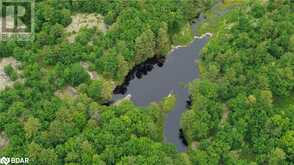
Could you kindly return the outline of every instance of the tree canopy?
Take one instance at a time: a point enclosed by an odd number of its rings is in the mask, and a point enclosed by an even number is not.
[[[190,88],[192,95],[192,106],[184,115],[182,119],[182,125],[190,145],[197,144],[195,148],[191,149],[191,159],[194,164],[289,164],[293,162],[292,142],[293,144],[293,113],[294,65],[293,61],[294,57],[291,42],[294,26],[293,3],[289,1],[270,0],[266,2],[251,1],[233,10],[222,19],[221,25],[205,47],[201,56],[201,80],[191,83]]]
[[[0,155],[10,157],[30,157],[30,164],[45,164],[135,164],[181,164],[182,159],[187,161],[187,155],[183,156],[177,153],[174,146],[163,143],[163,120],[166,112],[172,108],[174,97],[167,98],[164,103],[154,104],[144,108],[137,107],[130,102],[124,102],[118,105],[104,106],[105,102],[111,100],[113,88],[122,82],[127,74],[135,65],[155,56],[162,56],[167,54],[173,43],[171,38],[192,20],[196,15],[208,7],[203,5],[193,6],[192,10],[196,9],[198,13],[186,13],[186,2],[174,0],[170,1],[163,0],[113,1],[102,0],[96,1],[81,1],[69,0],[65,1],[53,0],[37,0],[35,6],[35,40],[30,42],[23,42],[12,40],[0,42],[0,58],[12,57],[21,63],[19,74],[9,65],[5,67],[5,72],[11,79],[22,78],[15,85],[0,92],[0,133],[9,139],[6,145],[0,148]],[[104,22],[105,32],[95,28],[82,28],[73,35],[75,39],[71,40],[67,29],[75,20],[74,16],[81,13],[100,15]],[[82,63],[90,64],[87,69]]]

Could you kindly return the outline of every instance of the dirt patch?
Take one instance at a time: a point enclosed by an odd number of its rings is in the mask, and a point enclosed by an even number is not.
[[[196,150],[199,146],[199,142],[197,141],[193,141],[191,144],[191,146],[192,150]]]
[[[5,132],[1,132],[0,135],[0,151],[2,149],[9,144],[9,140],[4,133]]]
[[[224,111],[222,115],[222,118],[220,122],[220,124],[223,128],[225,122],[227,121],[229,115],[229,111],[228,107],[225,106]]]
[[[19,73],[18,69],[20,65],[20,63],[18,61],[11,57],[7,57],[9,58],[4,58],[0,59],[0,91],[5,89],[7,87],[11,87],[14,83],[14,81],[11,81],[9,77],[8,76],[4,71],[4,67],[8,65],[11,65],[13,68],[14,69]]]
[[[81,14],[77,14],[71,17],[72,19],[72,23],[64,30],[69,34],[68,38],[67,38],[70,43],[71,41],[71,43],[75,41],[75,38],[77,34],[80,30],[82,28],[95,28],[99,31],[103,32],[103,33],[107,31],[107,27],[102,16],[97,14],[85,14],[79,13]]]
[[[71,86],[68,86],[64,88],[64,89],[56,91],[54,94],[61,99],[72,98],[76,98],[78,96],[78,92],[75,88]]]
[[[240,149],[236,150],[234,150],[230,151],[231,155],[236,159],[239,159],[242,152],[242,150]]]
[[[99,80],[102,78],[96,73],[98,72],[92,71],[90,71],[89,66],[90,68],[90,64],[86,62],[80,62],[80,64],[86,71],[89,75],[91,80]]]
[[[121,99],[116,101],[116,102],[112,104],[116,106],[117,106],[121,104],[123,102],[129,100],[131,100],[131,96],[129,93],[128,95]]]

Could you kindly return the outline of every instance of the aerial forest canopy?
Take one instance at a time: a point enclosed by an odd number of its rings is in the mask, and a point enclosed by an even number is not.
[[[294,21],[293,2],[289,1],[271,0],[259,2],[254,1],[233,10],[224,18],[216,32],[204,49],[201,58],[201,80],[191,83],[190,88],[192,95],[192,106],[184,115],[182,119],[182,125],[191,147],[191,159],[194,164],[218,164],[222,162],[226,164],[291,164],[294,160],[294,96],[293,92],[294,86]]]
[[[35,15],[35,40],[30,42],[22,42],[11,40],[0,43],[0,59],[8,60],[2,68],[11,81],[4,89],[0,88],[0,156],[13,157],[28,157],[33,165],[83,164],[114,165],[169,165],[266,164],[290,164],[294,162],[294,75],[294,3],[290,0],[272,0],[244,1],[241,7],[237,7],[228,12],[220,21],[215,33],[203,50],[199,64],[201,79],[193,82],[189,85],[192,101],[192,105],[182,117],[182,127],[190,149],[184,153],[178,153],[174,145],[164,143],[163,126],[166,113],[172,109],[176,99],[172,96],[145,107],[138,107],[131,100],[109,105],[104,105],[112,96],[112,92],[116,86],[122,83],[130,70],[135,66],[150,58],[167,55],[173,46],[187,44],[192,40],[191,21],[214,5],[217,0],[122,0],[118,1],[100,0],[77,1],[73,0],[36,0]]]
[[[101,105],[111,98],[114,87],[122,82],[129,71],[134,66],[151,57],[167,55],[173,44],[186,44],[181,41],[189,41],[193,36],[189,33],[182,35],[180,31],[190,31],[190,21],[213,4],[213,0],[185,1],[167,0],[111,1],[106,0],[88,1],[81,1],[37,0],[35,6],[35,40],[31,42],[23,42],[11,40],[0,43],[0,57],[5,63],[5,73],[12,81],[6,87],[0,94],[0,155],[8,157],[30,157],[30,164],[42,165],[49,164],[102,164],[180,164],[184,161],[188,161],[187,155],[178,154],[173,145],[164,144],[162,127],[165,113],[170,108],[169,98],[144,108],[137,107],[132,103],[127,101],[117,105],[106,106]]]

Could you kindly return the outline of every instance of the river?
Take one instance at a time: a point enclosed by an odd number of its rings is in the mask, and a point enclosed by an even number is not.
[[[181,115],[186,109],[187,102],[189,99],[189,91],[185,86],[191,81],[199,78],[199,75],[196,63],[200,55],[201,50],[208,41],[208,37],[206,36],[200,39],[194,39],[193,42],[186,47],[181,47],[174,50],[164,59],[152,59],[137,67],[130,73],[124,85],[116,89],[113,100],[117,100],[129,94],[131,95],[131,99],[137,106],[146,106],[152,102],[160,101],[164,97],[168,96],[170,92],[174,92],[177,99],[175,108],[170,112],[167,115],[164,128],[165,142],[175,144],[178,151],[186,151],[187,147],[183,142],[183,140],[180,136],[180,121]],[[146,70],[150,70],[147,74]]]
[[[186,111],[190,95],[186,85],[192,81],[199,78],[199,74],[197,66],[197,62],[200,56],[201,50],[209,40],[210,33],[208,33],[202,37],[194,37],[194,39],[188,46],[175,49],[165,58],[157,59],[156,58],[150,59],[140,65],[135,67],[128,75],[123,85],[116,88],[114,92],[113,101],[119,100],[128,95],[131,95],[131,99],[137,106],[146,106],[153,102],[159,102],[162,98],[168,96],[172,91],[176,96],[177,100],[176,105],[172,111],[168,113],[165,121],[164,132],[164,139],[166,143],[174,144],[179,152],[185,152],[187,148],[186,142],[181,132],[180,121],[182,113]],[[192,22],[192,33],[196,36],[198,26],[207,19],[202,14]],[[226,9],[222,10],[217,8],[218,2],[210,10],[220,17],[227,13],[231,9]]]

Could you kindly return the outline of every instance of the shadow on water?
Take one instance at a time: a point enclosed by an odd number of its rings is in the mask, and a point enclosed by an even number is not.
[[[184,137],[183,132],[180,126],[180,119],[183,112],[191,105],[191,101],[189,92],[185,85],[199,77],[198,70],[196,64],[200,54],[201,48],[205,45],[208,40],[208,36],[201,39],[195,39],[190,45],[176,49],[165,58],[161,57],[161,58],[156,57],[148,60],[144,63],[136,66],[127,76],[124,83],[116,88],[114,91],[113,101],[118,100],[129,94],[131,95],[131,99],[137,106],[147,106],[152,102],[159,101],[163,98],[169,95],[170,92],[174,92],[177,98],[176,105],[172,111],[167,114],[164,130],[165,142],[175,144],[178,151],[186,151],[187,147],[187,142]]]
[[[158,101],[167,96],[173,91],[177,99],[176,105],[172,111],[167,114],[164,129],[164,139],[166,143],[171,143],[175,145],[178,151],[182,152],[187,150],[187,143],[183,131],[180,126],[180,119],[182,114],[187,108],[191,107],[191,98],[188,89],[182,84],[187,84],[199,77],[198,69],[196,63],[200,55],[201,50],[207,42],[209,37],[207,36],[200,39],[195,39],[186,47],[181,47],[173,51],[166,57],[156,57],[149,59],[143,63],[136,66],[127,75],[123,84],[115,88],[112,100],[106,104],[110,105],[115,101],[121,99],[127,95],[131,95],[131,100],[138,106],[147,106],[152,102]],[[197,22],[193,23],[192,26],[193,33],[196,34],[195,29],[198,27],[199,23],[205,19],[202,15],[200,15]]]
[[[181,129],[183,128],[179,129],[179,137],[184,145],[187,146],[188,144],[188,143],[184,135],[183,129]]]
[[[176,49],[169,54],[166,58],[162,57],[155,57],[148,60],[143,63],[136,66],[127,75],[123,84],[115,88],[113,97],[111,101],[107,103],[109,105],[127,95],[131,94],[131,99],[137,106],[146,106],[155,101],[159,101],[164,97],[168,96],[169,92],[174,92],[177,98],[176,105],[172,111],[167,114],[167,117],[165,122],[164,131],[165,142],[174,144],[179,152],[187,151],[187,141],[185,138],[183,130],[180,126],[180,119],[183,112],[187,109],[191,108],[192,103],[191,100],[191,95],[187,89],[181,84],[187,84],[192,81],[199,78],[198,68],[196,66],[196,62],[200,56],[200,52],[207,42],[209,37],[207,36],[199,39],[194,39],[192,43],[187,46]],[[192,31],[194,35],[197,35],[197,29],[202,22],[207,18],[201,13],[192,23]],[[216,11],[217,5],[216,3],[212,10],[221,16],[228,12],[228,10],[220,11]]]
[[[128,74],[125,78],[123,84],[122,84],[118,86],[114,89],[113,94],[117,95],[120,94],[124,95],[127,91],[127,88],[131,80],[132,80],[135,78],[140,79],[144,76],[148,74],[148,72],[152,71],[155,65],[159,66],[157,67],[161,67],[163,66],[165,61],[165,57],[160,57],[156,56],[156,57],[151,58],[147,60],[143,63],[136,65]]]

